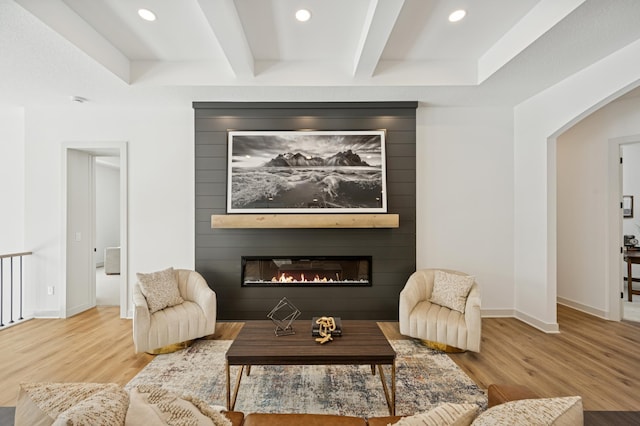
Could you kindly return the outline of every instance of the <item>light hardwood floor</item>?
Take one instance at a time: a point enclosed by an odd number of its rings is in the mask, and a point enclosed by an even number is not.
[[[492,383],[517,383],[526,385],[541,396],[581,395],[586,410],[640,410],[640,401],[637,397],[640,383],[640,324],[628,322],[615,323],[596,318],[560,305],[558,309],[559,334],[546,334],[513,318],[483,318],[483,333],[481,353],[451,354],[451,358],[483,389]],[[149,354],[134,354],[131,334],[131,320],[120,319],[118,307],[99,307],[65,320],[49,319],[34,319],[0,331],[0,372],[0,406],[15,406],[19,383],[35,381],[77,381],[112,382],[124,385],[154,357]],[[233,339],[241,328],[242,322],[218,322],[214,339]],[[389,339],[405,338],[399,334],[397,322],[383,322],[381,327]]]

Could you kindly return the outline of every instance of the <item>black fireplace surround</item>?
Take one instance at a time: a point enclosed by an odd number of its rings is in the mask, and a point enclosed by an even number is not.
[[[194,102],[195,206],[195,269],[202,274],[217,296],[217,318],[221,321],[265,320],[268,312],[285,296],[302,312],[301,319],[310,319],[316,316],[332,316],[344,319],[398,320],[398,295],[416,266],[416,165],[424,162],[416,160],[416,102],[386,102]],[[255,131],[287,131],[305,129],[324,131],[355,131],[385,130],[387,213],[399,215],[399,228],[212,228],[212,215],[227,215],[228,139],[230,130]],[[288,255],[311,256],[371,256],[371,272],[368,285],[318,285],[311,283],[277,286],[267,283],[245,286],[241,277],[241,256],[268,257],[289,259]]]
[[[241,273],[241,286],[246,287],[292,287],[353,286],[371,286],[372,256],[280,256],[276,257],[260,256],[243,256],[241,260],[242,264]]]

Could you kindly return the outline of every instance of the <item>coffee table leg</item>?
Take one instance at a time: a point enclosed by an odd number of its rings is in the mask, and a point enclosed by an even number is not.
[[[231,411],[230,404],[231,400],[231,396],[230,375],[230,367],[228,362],[226,362],[226,366],[225,370],[226,374],[226,404],[227,410]]]
[[[240,369],[237,375],[232,398],[231,393],[231,382],[230,367],[227,361],[226,368],[226,377],[227,399],[227,411],[233,411],[235,407],[238,392],[243,372],[245,365],[240,366]]]
[[[391,384],[392,388],[392,408],[391,413],[394,417],[395,416],[396,408],[396,369],[395,358],[391,366],[392,368]]]
[[[245,367],[246,366],[242,365],[237,375],[237,377],[234,391],[233,396],[231,402],[230,410],[234,410],[237,398],[237,396],[242,376]]]
[[[382,365],[378,363],[378,369],[381,380],[386,401],[389,409],[390,415],[395,416],[395,401],[396,397],[395,392],[396,392],[395,379],[395,360],[391,366],[391,395],[389,395],[389,391],[383,369]]]

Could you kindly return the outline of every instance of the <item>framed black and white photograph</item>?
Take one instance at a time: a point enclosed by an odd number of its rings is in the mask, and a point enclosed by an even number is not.
[[[227,213],[387,213],[385,146],[385,130],[368,131],[228,131],[228,142]]]

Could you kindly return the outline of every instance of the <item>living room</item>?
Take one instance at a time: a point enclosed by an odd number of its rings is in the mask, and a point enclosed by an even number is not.
[[[400,101],[416,102],[415,269],[433,267],[455,269],[475,275],[481,288],[483,317],[513,317],[546,333],[563,333],[562,318],[558,315],[557,302],[615,322],[623,316],[619,295],[622,281],[621,228],[616,207],[621,186],[610,179],[615,173],[611,152],[623,144],[640,141],[638,125],[640,68],[636,2],[577,1],[554,28],[481,83],[466,85],[394,81],[386,84],[373,79],[348,85],[299,77],[284,84],[290,76],[285,73],[278,84],[225,80],[167,87],[172,74],[159,75],[161,66],[145,73],[140,62],[135,79],[125,83],[104,66],[25,9],[27,2],[2,2],[3,53],[2,68],[27,80],[4,79],[0,99],[0,138],[0,168],[4,181],[12,183],[2,188],[2,201],[13,208],[2,210],[0,254],[32,250],[26,265],[29,289],[25,304],[30,318],[65,318],[66,238],[62,231],[66,211],[63,201],[63,144],[125,143],[127,161],[127,239],[121,317],[132,316],[131,292],[136,272],[152,272],[169,266],[195,269],[195,228],[208,226],[210,218],[196,217],[194,102],[377,102]],[[566,170],[580,175],[580,180],[563,180]],[[85,104],[67,100],[71,94],[86,97]],[[561,149],[587,140],[589,148]],[[583,33],[569,37],[569,25],[579,27]],[[28,79],[36,67],[45,68],[47,72]],[[529,2],[542,10],[550,2]],[[29,87],[37,88],[38,96],[30,96]],[[533,63],[523,54],[537,54]],[[607,47],[605,34],[615,39]]]

